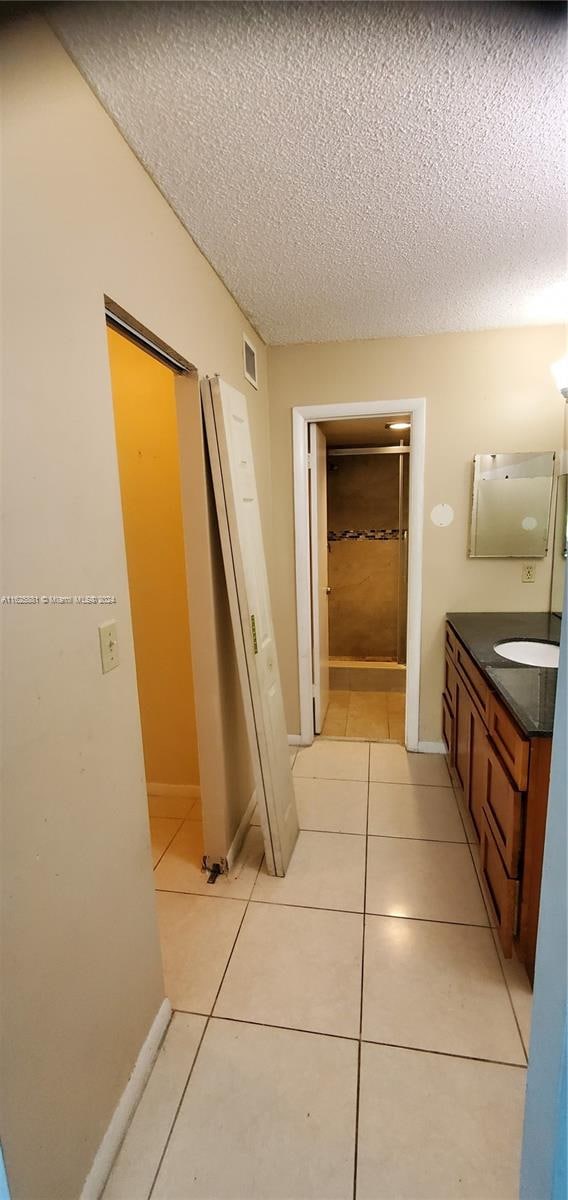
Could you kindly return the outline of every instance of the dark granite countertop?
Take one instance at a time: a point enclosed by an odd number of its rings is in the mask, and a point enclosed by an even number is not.
[[[560,621],[557,614],[545,613],[447,613],[448,621],[492,687],[498,694],[526,736],[551,736],[554,718],[557,673],[556,669],[509,663],[494,650],[494,643],[506,640],[539,640],[560,643]]]

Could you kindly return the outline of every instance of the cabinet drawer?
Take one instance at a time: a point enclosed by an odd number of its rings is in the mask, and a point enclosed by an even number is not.
[[[456,660],[457,652],[457,646],[458,644],[456,636],[448,623],[446,623],[445,632],[445,642],[446,650],[454,660]]]
[[[493,835],[485,808],[482,812],[481,823],[480,858],[482,878],[495,912],[499,936],[504,955],[508,958],[512,956],[512,947],[516,918],[518,882],[508,876]]]
[[[518,875],[521,840],[522,802],[521,794],[514,785],[488,739],[485,747],[487,754],[485,800],[484,805],[496,841],[508,874],[514,878]]]
[[[492,739],[515,783],[522,790],[526,790],[528,783],[528,779],[530,744],[528,740],[523,737],[514,722],[496,696],[491,693],[489,707],[489,731]]]
[[[456,657],[457,665],[466,681],[472,697],[483,716],[488,717],[490,691],[481,673],[461,644],[457,643],[457,652]]]

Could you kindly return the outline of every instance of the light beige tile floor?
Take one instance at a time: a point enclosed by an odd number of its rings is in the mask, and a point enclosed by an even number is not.
[[[114,1165],[103,1195],[103,1200],[126,1200],[131,1197],[147,1197],[159,1165],[161,1152],[173,1125],[184,1088],[193,1064],[206,1023],[206,1017],[179,1012],[175,1012],[158,1055],[149,1081]]]
[[[365,944],[363,1010],[363,1037],[367,1040],[523,1065],[526,1059],[490,929],[469,926],[368,915],[365,924]]]
[[[363,912],[364,902],[366,839],[362,836],[311,831],[301,831],[285,879],[268,875],[264,864],[261,868],[251,895],[253,900],[272,903]]]
[[[296,777],[294,783],[300,829],[365,835],[367,819],[367,799],[368,785],[366,781],[330,780]]]
[[[364,742],[341,740],[317,740],[310,746],[299,749],[294,763],[293,772],[294,777],[329,779],[341,779],[367,782],[369,778],[369,745]]]
[[[517,1200],[525,1081],[526,1073],[523,1069],[390,1047],[362,1044],[357,1193],[359,1200],[476,1200]]]
[[[375,835],[453,842],[465,842],[466,838],[453,793],[449,787],[428,787],[409,784],[389,784],[372,782],[369,789],[369,833]]]
[[[444,758],[440,755],[409,753],[403,747],[390,744],[372,744],[370,756],[370,780],[389,783],[411,783],[419,785],[442,786],[451,787],[451,782]]]
[[[468,845],[459,843],[370,836],[368,844],[366,912],[435,921],[457,922],[468,925],[489,925]]]
[[[360,738],[395,741],[400,743],[404,742],[405,708],[405,694],[401,692],[357,691],[332,690],[322,730],[323,737]]]
[[[150,817],[150,829],[152,856],[153,867],[156,867],[165,851],[172,841],[175,835],[179,830],[183,822],[181,818],[155,817]]]
[[[360,1008],[360,984],[363,938],[363,917],[348,912],[297,908],[276,904],[252,903],[248,909],[214,1011],[216,1016],[237,1018],[242,1020],[357,1038],[359,1034]]]
[[[347,1200],[353,1192],[357,1074],[357,1041],[213,1019],[208,1026],[152,1195],[154,1200],[289,1200]]]
[[[199,869],[199,839],[186,820],[155,870],[163,952],[166,991],[176,1008],[189,1011],[197,1025],[172,1026],[120,1155],[105,1200],[218,1200],[478,1200],[515,1200],[531,991],[520,964],[502,959],[486,914],[473,861],[477,846],[468,842],[444,762],[435,756],[405,754],[403,747],[328,740],[290,754],[303,828],[286,879],[271,879],[258,864],[258,828],[233,879],[209,887]],[[354,1189],[357,1126],[358,1162]]]

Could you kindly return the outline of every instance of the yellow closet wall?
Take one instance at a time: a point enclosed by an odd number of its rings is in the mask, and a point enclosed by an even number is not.
[[[111,329],[107,330],[131,608],[146,777],[150,783],[198,784],[199,778],[179,473],[178,444],[174,373]]]

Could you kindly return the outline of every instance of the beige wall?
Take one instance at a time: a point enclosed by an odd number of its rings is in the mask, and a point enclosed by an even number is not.
[[[110,614],[89,606],[23,606],[2,608],[4,717],[2,967],[2,1137],[13,1200],[75,1200],[164,994],[150,862],[145,788],[103,304],[105,292],[206,373],[218,371],[248,396],[261,502],[268,522],[270,492],[265,352],[261,342],[122,139],[41,17],[32,17],[2,30],[3,301],[4,493],[3,593],[115,593],[121,664],[110,675],[101,675],[97,625]],[[242,330],[250,333],[259,348],[259,391],[253,391],[242,377]]]
[[[550,596],[550,557],[536,563],[536,583],[521,584],[521,563],[515,560],[469,560],[467,554],[471,496],[472,457],[476,451],[557,449],[561,447],[564,403],[551,378],[548,366],[565,352],[565,336],[560,326],[342,343],[269,348],[270,430],[272,453],[273,536],[270,560],[273,608],[289,730],[299,732],[299,711],[293,561],[294,557],[291,410],[296,405],[397,400],[421,396],[427,397],[427,414],[420,737],[425,741],[437,741],[441,738],[442,634],[444,614],[451,610],[547,610]],[[429,517],[432,507],[443,501],[455,509],[455,522],[447,528],[435,528]]]

